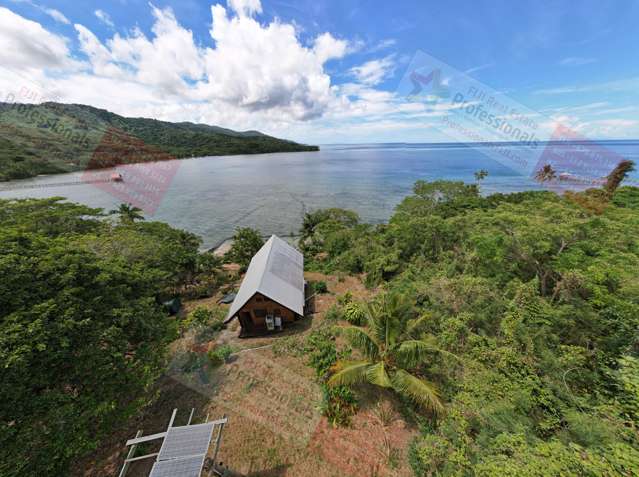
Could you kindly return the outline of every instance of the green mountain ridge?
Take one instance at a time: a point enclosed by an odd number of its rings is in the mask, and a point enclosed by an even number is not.
[[[85,105],[47,102],[39,104],[0,103],[0,181],[32,177],[41,174],[52,174],[107,167],[121,164],[189,157],[280,152],[315,151],[319,148],[269,136],[257,131],[236,131],[217,126],[187,122],[174,123],[146,118],[127,118],[105,110]]]

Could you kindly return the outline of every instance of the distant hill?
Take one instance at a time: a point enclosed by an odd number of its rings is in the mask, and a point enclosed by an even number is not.
[[[257,131],[240,132],[215,126],[186,122],[174,123],[144,118],[127,118],[102,109],[76,104],[46,103],[36,105],[28,104],[0,103],[0,181],[31,177],[40,174],[69,172],[83,169],[109,167],[117,164],[202,156],[304,151],[318,150],[318,146],[309,146],[265,135]]]

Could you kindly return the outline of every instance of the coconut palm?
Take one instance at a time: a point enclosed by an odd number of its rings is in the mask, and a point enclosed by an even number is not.
[[[553,180],[557,177],[556,173],[551,164],[545,164],[542,168],[537,171],[535,175],[535,179],[540,182],[548,182]]]
[[[484,170],[486,169],[481,169],[478,171],[474,172],[474,176],[477,183],[479,184],[479,182],[486,178],[488,175],[488,171]]]
[[[621,160],[617,165],[610,173],[607,177],[606,183],[604,187],[606,193],[610,196],[612,196],[621,183],[627,176],[631,172],[635,170],[635,165],[633,161],[629,160]]]
[[[122,203],[117,209],[110,211],[111,214],[115,214],[120,216],[120,220],[124,223],[132,223],[136,220],[144,220],[144,217],[142,213],[142,209],[134,206],[132,204]]]
[[[411,319],[413,313],[412,306],[402,294],[383,294],[371,303],[365,305],[365,322],[367,326],[348,326],[343,329],[354,345],[363,352],[365,359],[357,361],[338,361],[333,368],[334,373],[327,383],[332,386],[357,384],[365,382],[385,388],[389,388],[415,402],[433,413],[439,413],[444,409],[436,385],[413,373],[414,369],[423,362],[428,354],[439,350],[423,339],[417,339],[412,336],[424,319]]]

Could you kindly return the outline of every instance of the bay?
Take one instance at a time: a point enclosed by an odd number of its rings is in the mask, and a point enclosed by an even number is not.
[[[490,174],[481,184],[482,193],[523,191],[542,188],[530,177],[526,177],[487,157],[480,147],[451,144],[359,144],[322,146],[319,152],[310,152],[204,157],[176,161],[175,174],[160,198],[155,211],[148,219],[162,221],[197,234],[203,238],[203,248],[212,248],[231,236],[237,227],[246,226],[257,228],[264,234],[292,235],[298,232],[304,212],[325,207],[340,207],[356,210],[364,221],[378,223],[388,219],[399,201],[409,193],[415,180],[459,180],[473,183],[475,170],[484,169]],[[83,172],[67,174],[45,176],[0,184],[0,198],[46,197],[63,196],[73,201],[110,210],[123,201],[94,184],[82,183]],[[639,141],[606,141],[604,145],[625,158],[639,162]]]

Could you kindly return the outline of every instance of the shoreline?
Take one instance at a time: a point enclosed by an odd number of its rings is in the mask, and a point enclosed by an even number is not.
[[[233,236],[222,239],[213,246],[205,249],[200,252],[203,253],[211,253],[217,257],[221,257],[229,251],[232,246],[233,242]],[[292,245],[297,246],[301,235],[277,235]],[[272,234],[270,235],[261,235],[261,238],[265,241],[269,239]]]

